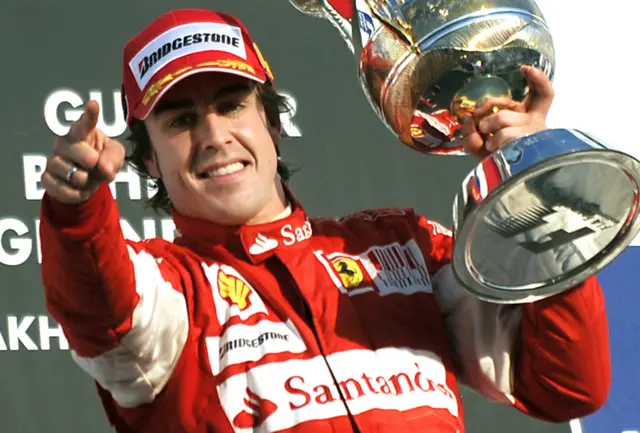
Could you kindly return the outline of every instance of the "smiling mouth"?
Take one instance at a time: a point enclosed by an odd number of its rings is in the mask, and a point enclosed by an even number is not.
[[[237,172],[243,169],[243,168],[249,164],[246,162],[238,161],[206,172],[200,173],[197,176],[202,179],[213,178],[232,174]]]

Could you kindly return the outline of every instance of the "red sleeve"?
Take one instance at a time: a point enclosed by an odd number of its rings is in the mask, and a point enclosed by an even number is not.
[[[418,226],[416,235],[420,247],[424,250],[428,268],[430,273],[435,273],[443,266],[451,262],[453,247],[453,236],[452,231],[436,221],[429,220],[422,215],[414,214]]]
[[[45,194],[42,200],[40,230],[42,254],[41,272],[45,293],[47,309],[62,327],[71,347],[82,357],[96,356],[117,346],[121,337],[131,328],[131,316],[139,298],[136,289],[134,272],[120,224],[119,212],[108,185],[103,185],[89,200],[80,205],[66,205]]]
[[[457,372],[465,383],[487,397],[512,404],[524,413],[547,421],[564,422],[591,414],[603,406],[609,392],[611,373],[608,328],[604,297],[596,276],[589,277],[579,286],[563,293],[532,303],[520,305],[505,305],[485,303],[455,287],[459,284],[445,272],[434,276],[435,290],[451,340],[453,356],[461,367]],[[451,233],[443,227],[420,216],[418,222],[421,244],[432,262],[430,268],[440,271],[450,260],[453,246]],[[501,363],[489,361],[491,356],[500,362],[507,352],[511,352],[512,364],[507,376],[498,374]],[[497,398],[496,390],[510,396],[506,398]],[[488,376],[486,369],[490,363],[492,367]]]
[[[601,408],[607,399],[611,378],[611,371],[607,321],[604,297],[596,276],[591,276],[579,287],[566,292],[522,307],[521,336],[517,357],[516,373],[514,379],[516,407],[523,412],[550,421],[564,421],[585,416]]]

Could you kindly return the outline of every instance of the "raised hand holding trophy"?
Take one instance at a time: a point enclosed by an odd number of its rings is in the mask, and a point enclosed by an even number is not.
[[[485,158],[464,180],[453,206],[454,236],[453,270],[456,277],[469,292],[489,302],[504,303],[532,302],[566,290],[603,268],[619,255],[640,231],[640,161],[625,153],[612,150],[586,133],[572,129],[549,129],[513,141]],[[555,68],[555,55],[552,37],[542,14],[534,0],[289,0],[297,9],[309,15],[328,19],[341,34],[358,61],[358,74],[363,90],[376,114],[403,144],[425,154],[462,155],[461,122],[463,116],[474,112],[478,103],[491,97],[522,101],[530,91],[520,66],[529,65],[540,69],[552,80]]]

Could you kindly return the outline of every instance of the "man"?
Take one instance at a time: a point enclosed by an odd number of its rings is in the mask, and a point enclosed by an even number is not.
[[[131,160],[141,171],[157,180],[159,191],[154,206],[171,210],[179,235],[173,244],[158,238],[134,243],[123,238],[117,208],[108,186],[124,162],[124,147],[95,128],[99,106],[91,101],[68,135],[57,140],[42,179],[46,192],[41,205],[42,271],[48,309],[64,329],[77,364],[95,379],[107,416],[118,432],[241,432],[257,431],[344,432],[464,432],[463,410],[456,382],[457,378],[487,397],[542,419],[561,422],[593,412],[605,402],[610,379],[607,328],[602,293],[594,276],[564,294],[523,306],[499,306],[478,301],[456,286],[449,265],[452,247],[451,232],[408,209],[367,210],[341,219],[309,218],[282,179],[287,174],[277,155],[280,102],[273,88],[273,75],[243,24],[229,15],[205,10],[175,10],[160,17],[125,45],[123,64],[125,104],[134,147]],[[480,158],[514,138],[542,129],[553,95],[550,83],[539,70],[522,68],[532,90],[524,104],[502,104],[506,110],[486,116],[495,102],[487,104],[465,123],[466,147]]]

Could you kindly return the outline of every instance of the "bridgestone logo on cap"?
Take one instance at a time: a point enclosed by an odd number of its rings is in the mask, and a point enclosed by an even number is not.
[[[245,44],[239,27],[224,24],[208,23],[192,23],[173,28],[157,37],[136,54],[128,64],[141,90],[146,86],[155,73],[171,61],[187,55],[209,50],[224,51],[235,55],[246,60]]]

